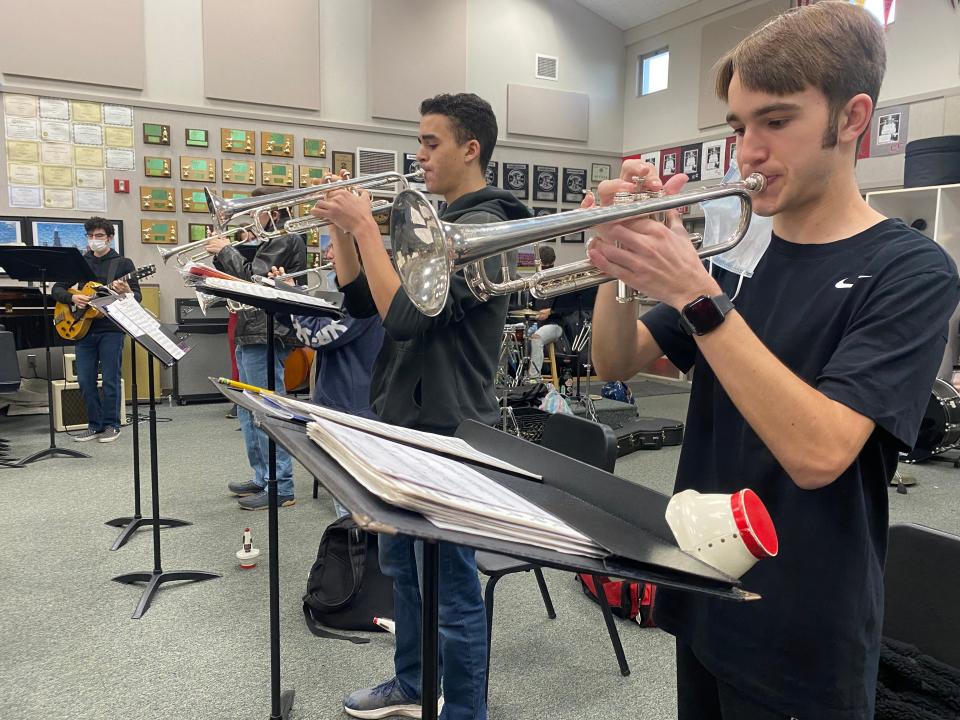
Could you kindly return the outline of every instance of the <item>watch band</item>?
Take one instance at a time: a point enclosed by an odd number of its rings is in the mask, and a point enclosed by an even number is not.
[[[679,323],[681,328],[690,335],[699,336],[704,335],[716,329],[724,320],[726,316],[734,307],[733,301],[724,293],[711,297],[702,295],[690,302],[681,309]]]

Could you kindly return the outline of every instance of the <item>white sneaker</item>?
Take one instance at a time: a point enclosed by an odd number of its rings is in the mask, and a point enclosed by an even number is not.
[[[119,436],[120,432],[119,428],[111,427],[106,427],[100,434],[97,442],[104,443],[108,443],[116,440]]]

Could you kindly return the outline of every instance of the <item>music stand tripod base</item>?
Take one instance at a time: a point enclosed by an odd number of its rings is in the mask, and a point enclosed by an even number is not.
[[[153,594],[163,582],[190,581],[200,581],[218,578],[221,576],[212,572],[200,571],[155,571],[151,572],[133,572],[117,576],[111,579],[119,583],[130,584],[141,582],[147,583],[131,619],[140,619],[149,607]]]
[[[162,527],[180,527],[192,525],[189,521],[185,521],[171,518],[160,518],[156,521],[152,518],[140,516],[135,517],[122,517],[109,520],[105,522],[105,525],[118,528],[124,528],[111,547],[111,551],[117,550],[127,543],[133,534],[142,527],[150,527],[156,522]]]

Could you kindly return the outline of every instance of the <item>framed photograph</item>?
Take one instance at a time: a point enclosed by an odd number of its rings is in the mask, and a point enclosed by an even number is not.
[[[27,237],[24,233],[24,226],[21,218],[9,217],[0,217],[0,245],[27,245]]]
[[[598,183],[610,179],[611,173],[611,165],[607,164],[597,164],[595,163],[591,165],[591,183]]]
[[[33,246],[50,247],[76,247],[82,252],[87,249],[87,238],[83,219],[57,218],[30,218],[30,225]],[[115,229],[111,247],[123,256],[123,221],[110,219]]]
[[[355,156],[353,152],[333,151],[332,156],[331,168],[333,173],[337,174],[342,170],[346,170],[350,173],[351,177],[355,177]]]

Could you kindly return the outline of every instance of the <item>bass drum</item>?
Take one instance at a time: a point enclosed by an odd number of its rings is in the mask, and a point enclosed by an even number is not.
[[[937,379],[932,389],[932,393],[925,412],[914,449],[902,458],[907,462],[918,462],[939,454],[956,446],[960,440],[960,395],[954,387],[945,381]]]

